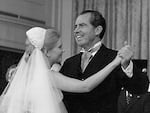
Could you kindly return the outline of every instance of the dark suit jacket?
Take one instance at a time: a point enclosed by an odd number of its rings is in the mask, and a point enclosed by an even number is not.
[[[117,100],[122,86],[126,87],[128,89],[132,92],[137,93],[142,93],[146,91],[147,91],[148,85],[148,80],[147,76],[142,76],[140,72],[134,67],[133,71],[134,73],[133,78],[129,79],[122,70],[120,66],[118,66],[102,83],[89,93],[68,93],[64,92],[64,102],[67,108],[69,113],[116,113],[117,111]],[[67,76],[75,78],[82,80],[87,78],[102,69],[114,59],[117,53],[118,52],[113,50],[106,48],[103,44],[100,49],[95,55],[88,65],[84,72],[82,73],[80,65],[81,65],[81,56],[82,54],[80,53],[66,60],[63,65],[60,71],[62,73]]]
[[[144,93],[146,94],[138,95],[132,94],[132,96],[130,100],[130,102],[128,105],[126,102],[125,90],[122,90],[119,97],[118,102],[118,113],[150,113],[150,92]]]

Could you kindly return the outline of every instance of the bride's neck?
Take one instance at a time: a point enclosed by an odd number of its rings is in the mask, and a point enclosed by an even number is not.
[[[47,63],[49,69],[51,69],[51,68],[53,64],[53,62],[52,62],[47,59],[46,63]]]
[[[44,56],[46,63],[49,69],[52,67],[53,63],[51,60],[50,62],[46,56]]]

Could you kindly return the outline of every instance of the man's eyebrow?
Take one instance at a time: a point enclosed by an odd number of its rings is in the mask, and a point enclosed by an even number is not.
[[[77,24],[74,25],[74,27],[77,27],[78,25],[81,26],[88,25],[85,23],[81,23],[77,25]]]
[[[78,25],[88,25],[85,23],[81,23]]]

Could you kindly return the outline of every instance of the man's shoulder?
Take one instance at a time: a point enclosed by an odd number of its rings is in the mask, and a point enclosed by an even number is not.
[[[76,54],[70,57],[65,60],[66,62],[70,62],[74,61],[79,60],[82,54],[83,53],[80,53]]]
[[[72,56],[68,58],[64,61],[62,66],[60,72],[66,75],[68,75],[68,71],[69,72],[73,72],[77,70],[76,68],[79,68],[81,59],[81,54],[77,54],[77,55]],[[73,73],[71,73],[71,74],[72,74]]]
[[[117,50],[106,47],[103,43],[98,53],[101,54],[101,53],[109,55],[114,55],[112,56],[116,55],[117,51]]]

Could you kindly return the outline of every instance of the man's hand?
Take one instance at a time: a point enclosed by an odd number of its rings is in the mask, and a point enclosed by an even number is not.
[[[60,71],[61,67],[61,65],[59,64],[53,64],[51,68],[51,70],[58,72]]]
[[[13,75],[16,71],[17,67],[16,69],[17,66],[15,64],[11,66],[10,66],[7,71],[6,75],[6,79],[7,81],[11,81],[13,77]]]
[[[126,45],[120,49],[118,53],[118,55],[122,58],[121,63],[121,64],[125,70],[129,64],[131,59],[133,56],[133,52],[131,46],[127,45]]]

